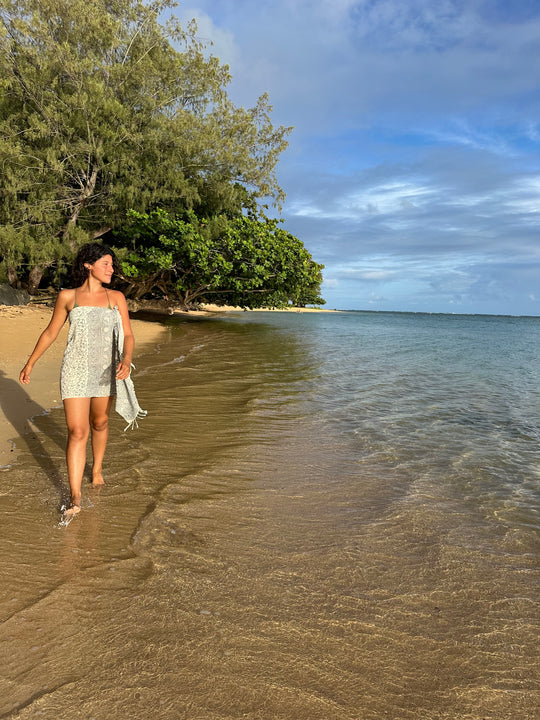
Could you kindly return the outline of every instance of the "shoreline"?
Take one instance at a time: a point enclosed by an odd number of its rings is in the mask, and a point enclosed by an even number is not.
[[[184,310],[178,307],[171,306],[162,301],[134,301],[128,299],[128,306],[131,313],[145,312],[152,313],[157,315],[182,316],[188,318],[198,318],[214,317],[217,315],[236,313],[251,313],[268,312],[277,313],[281,312],[292,313],[337,313],[342,312],[341,310],[318,307],[300,307],[292,306],[281,308],[258,308],[248,309],[238,306],[218,305],[210,303],[201,303],[199,309],[193,310]]]
[[[313,313],[330,313],[341,312],[340,310],[321,307],[300,307],[290,306],[282,308],[259,308],[247,309],[237,306],[220,306],[209,303],[202,304],[203,312],[225,312],[229,313],[236,312],[278,312]]]
[[[9,468],[17,458],[17,440],[24,435],[38,431],[31,418],[46,414],[53,409],[62,406],[59,384],[60,369],[69,327],[67,321],[57,339],[35,366],[29,386],[23,386],[19,381],[19,374],[26,360],[31,353],[39,336],[50,320],[52,309],[47,303],[15,306],[0,305],[0,335],[2,339],[0,350],[0,471]],[[136,351],[135,358],[157,344],[166,330],[161,324],[132,317],[131,321],[136,341]]]
[[[42,301],[24,305],[0,305],[0,334],[2,341],[0,352],[0,471],[9,468],[17,458],[17,439],[34,432],[39,432],[31,420],[62,406],[59,384],[60,368],[66,343],[69,324],[65,324],[55,342],[40,359],[33,372],[30,385],[24,386],[19,383],[19,373],[27,358],[31,353],[40,334],[48,324],[52,313],[52,304],[44,297]],[[136,340],[136,358],[158,343],[166,329],[158,320],[170,316],[184,318],[188,320],[209,319],[222,315],[249,312],[331,313],[340,311],[318,308],[260,308],[249,310],[240,307],[203,304],[200,309],[187,311],[148,301],[138,302],[128,301],[132,326]]]

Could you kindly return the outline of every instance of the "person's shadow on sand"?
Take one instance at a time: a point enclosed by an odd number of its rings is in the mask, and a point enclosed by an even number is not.
[[[13,435],[19,435],[21,443],[25,445],[54,487],[59,490],[61,499],[66,494],[60,470],[58,460],[51,457],[29,422],[30,418],[47,415],[47,411],[31,398],[19,382],[8,377],[4,371],[0,369],[0,406],[5,417],[14,429]],[[65,449],[65,429],[59,427],[49,415],[47,419],[47,436],[53,440],[64,453]]]

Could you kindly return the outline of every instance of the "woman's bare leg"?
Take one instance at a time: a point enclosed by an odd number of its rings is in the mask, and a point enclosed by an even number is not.
[[[102,472],[102,468],[108,437],[108,423],[113,397],[100,397],[98,398],[91,398],[90,409],[90,420],[93,456],[92,482],[94,486],[104,484]]]
[[[71,496],[71,507],[66,514],[74,514],[80,511],[82,479],[86,461],[86,448],[90,426],[89,416],[90,412],[90,398],[69,398],[64,401],[64,406],[68,431],[68,437],[66,455],[68,474]]]

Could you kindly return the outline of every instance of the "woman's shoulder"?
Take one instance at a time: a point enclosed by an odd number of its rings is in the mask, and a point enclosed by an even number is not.
[[[124,295],[121,291],[109,289],[108,291],[109,299],[110,304],[117,307],[127,312],[127,304],[126,299]]]
[[[110,289],[109,288],[108,293],[111,299],[115,301],[115,302],[122,301],[126,302],[124,294],[122,292],[117,290]]]
[[[64,289],[61,289],[58,294],[57,299],[57,304],[66,305],[73,305],[76,295],[76,289],[72,288],[68,288]]]

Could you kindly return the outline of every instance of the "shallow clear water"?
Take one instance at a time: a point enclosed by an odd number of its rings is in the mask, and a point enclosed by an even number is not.
[[[63,417],[59,410],[39,421],[43,432],[28,440],[17,465],[0,475],[2,514],[0,574],[0,640],[6,648],[0,680],[0,716],[33,717],[201,718],[422,719],[536,717],[538,588],[538,479],[540,319],[379,313],[245,313],[207,321],[169,323],[167,337],[156,351],[138,360],[135,381],[141,405],[150,412],[136,433],[123,434],[121,420],[114,421],[108,456],[107,486],[100,492],[85,490],[85,510],[66,529],[57,525],[63,479]]]

